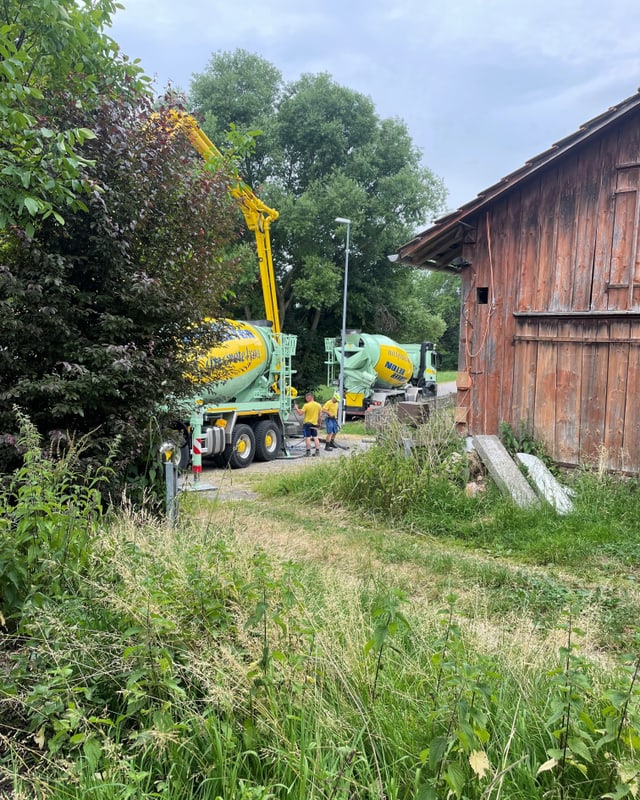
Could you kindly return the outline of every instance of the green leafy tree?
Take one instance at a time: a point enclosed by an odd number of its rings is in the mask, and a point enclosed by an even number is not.
[[[117,5],[114,0],[6,0],[0,6],[0,150],[0,230],[12,225],[22,226],[31,236],[38,219],[53,217],[61,224],[67,213],[86,208],[85,198],[95,189],[88,178],[86,158],[82,151],[82,144],[94,134],[83,125],[65,126],[49,114],[49,97],[61,90],[67,91],[75,107],[89,109],[101,101],[99,97],[135,95],[145,84],[140,68],[119,56],[117,46],[103,31]]]
[[[421,165],[421,153],[413,145],[404,123],[397,119],[380,119],[370,98],[335,83],[328,74],[304,75],[294,82],[282,86],[278,72],[265,61],[243,51],[213,55],[205,73],[195,76],[189,101],[209,123],[215,120],[218,137],[226,124],[248,131],[259,127],[264,133],[243,173],[261,198],[281,213],[271,231],[278,286],[281,321],[286,330],[298,334],[297,379],[300,386],[320,382],[324,374],[324,337],[340,335],[345,254],[345,232],[334,221],[337,216],[352,220],[348,289],[348,326],[391,335],[403,327],[410,296],[407,268],[390,263],[387,257],[412,236],[415,228],[444,205],[445,192],[441,181]],[[261,316],[257,281],[243,287],[230,314],[252,311],[252,316]],[[263,86],[254,103],[247,87]]]
[[[275,119],[275,111],[283,89],[282,75],[277,68],[261,57],[241,49],[231,52],[221,52],[212,57],[205,72],[193,76],[190,92],[190,100],[194,111],[203,118],[202,128],[218,147],[224,147],[230,127],[239,135],[254,137],[254,145],[241,160],[240,167],[245,181],[255,189],[270,173],[269,163],[273,160],[274,139],[270,132]]]
[[[150,421],[156,418],[158,406],[170,396],[192,392],[180,365],[181,343],[196,331],[204,316],[218,314],[220,299],[232,279],[233,267],[225,258],[226,246],[234,240],[239,214],[229,195],[230,179],[221,168],[211,173],[183,135],[178,133],[164,112],[152,112],[148,101],[108,100],[87,119],[65,94],[58,96],[54,114],[64,125],[87,124],[96,134],[82,149],[87,180],[100,189],[86,198],[87,210],[68,214],[64,227],[52,217],[40,223],[32,239],[22,235],[6,236],[0,286],[0,431],[14,431],[13,404],[23,407],[42,433],[59,438],[74,433],[94,432],[92,456],[104,454],[115,435],[121,437],[122,471],[147,449]]]
[[[412,293],[412,287],[411,282],[407,288],[406,300],[402,309],[402,318],[398,320],[392,320],[387,327],[391,335],[400,342],[417,342],[430,341],[436,343],[440,342],[446,330],[446,323],[438,314],[433,312],[421,301],[420,297]],[[397,327],[391,327],[394,321]]]
[[[438,347],[442,357],[442,368],[448,370],[455,370],[458,366],[458,355],[460,332],[460,308],[461,298],[460,294],[461,284],[460,277],[455,275],[443,272],[428,272],[416,271],[412,276],[412,288],[414,300],[426,314],[434,315],[444,323],[444,329],[442,333],[434,338],[438,343]]]

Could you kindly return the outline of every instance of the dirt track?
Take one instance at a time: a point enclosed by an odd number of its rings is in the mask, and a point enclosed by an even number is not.
[[[227,499],[251,499],[257,496],[251,489],[252,476],[270,473],[309,468],[348,455],[357,450],[365,449],[374,441],[374,437],[338,433],[337,441],[340,447],[326,451],[322,432],[320,436],[321,445],[320,456],[305,457],[305,440],[296,436],[287,440],[289,456],[266,462],[254,462],[247,468],[236,470],[225,470],[214,467],[204,461],[202,475],[197,483],[190,472],[181,477],[179,484],[183,490],[190,491],[196,490]]]

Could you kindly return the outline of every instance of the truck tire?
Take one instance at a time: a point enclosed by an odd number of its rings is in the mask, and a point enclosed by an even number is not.
[[[255,461],[270,461],[276,459],[280,452],[282,444],[282,436],[277,424],[270,420],[263,420],[256,425],[254,429],[255,441]]]
[[[170,437],[175,441],[176,447],[180,454],[178,465],[178,469],[184,471],[191,465],[191,455],[192,439],[188,428],[183,422],[173,422],[172,429],[176,433]]]
[[[179,445],[180,456],[178,464],[178,469],[183,471],[188,469],[191,463],[191,448],[188,442],[184,442]]]
[[[225,448],[224,456],[227,464],[233,469],[240,469],[249,466],[253,461],[256,449],[254,432],[250,426],[245,424],[240,424],[235,426],[232,439],[232,443]]]

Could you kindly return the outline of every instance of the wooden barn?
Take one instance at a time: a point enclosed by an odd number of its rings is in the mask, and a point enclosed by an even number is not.
[[[399,260],[415,267],[459,273],[462,283],[461,324],[456,418],[462,431],[472,434],[496,434],[502,421],[517,429],[523,422],[531,434],[543,441],[556,462],[567,465],[596,464],[610,471],[640,473],[640,93],[604,112],[454,212],[447,215],[398,249]]]

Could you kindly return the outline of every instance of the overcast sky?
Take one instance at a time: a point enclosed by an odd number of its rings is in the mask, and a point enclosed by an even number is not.
[[[448,209],[455,209],[597,115],[636,92],[640,83],[640,0],[436,0],[270,0],[120,0],[126,7],[116,13],[111,34],[126,55],[139,59],[146,73],[155,79],[158,92],[168,83],[188,91],[192,74],[205,71],[212,53],[242,48],[269,60],[289,82],[304,73],[329,72],[336,82],[371,97],[379,116],[403,119],[416,146],[422,151],[424,164],[443,180],[449,192]]]

